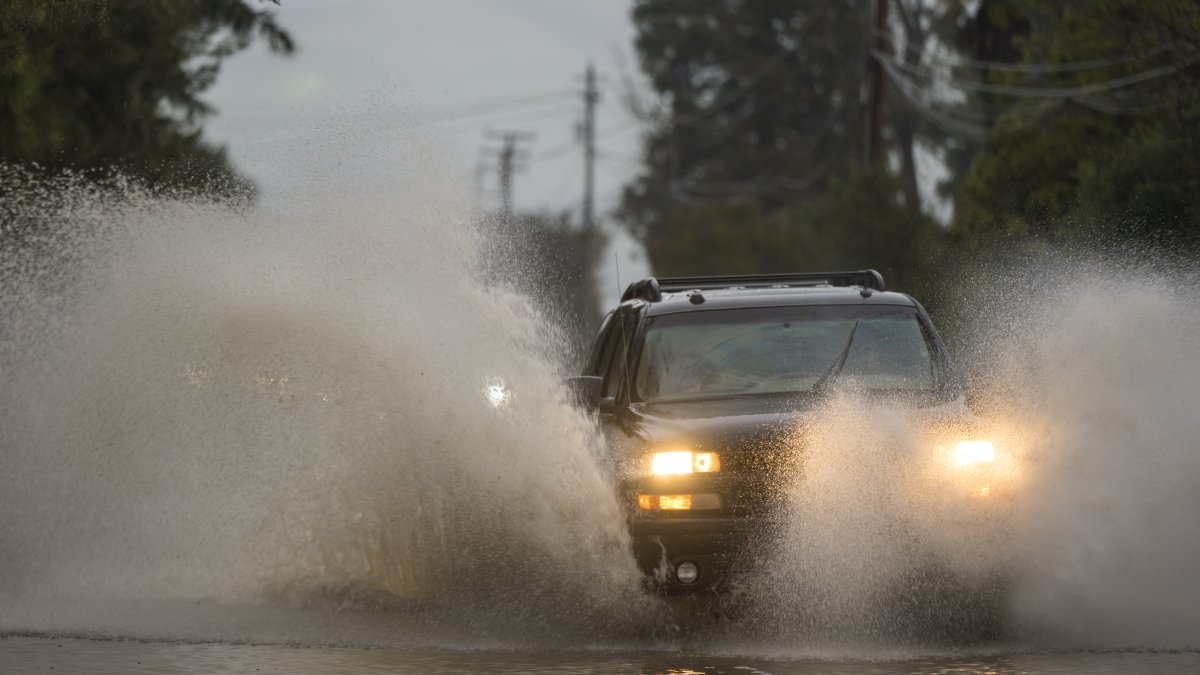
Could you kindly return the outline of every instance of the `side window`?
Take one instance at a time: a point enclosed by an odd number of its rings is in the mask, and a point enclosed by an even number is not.
[[[611,322],[613,329],[608,337],[608,341],[602,358],[601,371],[604,381],[601,396],[606,397],[617,397],[624,384],[629,352],[632,345],[633,333],[636,326],[636,316],[627,314],[616,316]]]

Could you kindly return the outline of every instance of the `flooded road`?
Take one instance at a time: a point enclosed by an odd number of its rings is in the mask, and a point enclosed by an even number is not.
[[[481,650],[473,651],[324,648],[263,645],[157,643],[21,637],[0,638],[0,672],[17,674],[32,673],[80,674],[111,673],[291,673],[297,675],[328,673],[384,673],[437,675],[445,673],[512,673],[580,675],[607,673],[631,673],[685,675],[775,675],[844,674],[885,675],[910,673],[1012,675],[1087,673],[1095,675],[1143,672],[1163,673],[1193,673],[1200,669],[1200,653],[1102,652],[956,654],[901,658],[825,659],[774,659],[689,653],[654,652]]]
[[[986,534],[920,484],[921,466],[939,472],[938,455],[918,442],[904,411],[836,401],[811,428],[808,471],[780,487],[798,516],[786,546],[762,546],[764,573],[742,587],[733,619],[707,622],[642,590],[608,464],[591,419],[566,404],[560,387],[566,345],[523,295],[477,276],[490,251],[461,212],[414,209],[402,195],[318,198],[289,214],[267,214],[137,194],[101,196],[58,185],[28,207],[66,224],[35,251],[0,251],[0,459],[0,672],[474,672],[1185,672],[1200,667],[1200,587],[1194,571],[1200,544],[1200,451],[1199,387],[1200,311],[1165,278],[1088,271],[1032,306],[995,303],[978,344],[993,376],[991,422],[1019,472],[1020,492],[1003,527]],[[1009,638],[947,639],[962,613],[953,596],[937,611],[905,582],[928,559],[968,582],[1003,572]]]

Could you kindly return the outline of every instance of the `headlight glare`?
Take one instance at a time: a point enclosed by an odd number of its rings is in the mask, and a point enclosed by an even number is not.
[[[708,473],[720,471],[720,460],[717,453],[707,452],[675,451],[655,452],[651,458],[650,468],[653,475],[675,475],[697,473]]]
[[[956,444],[955,451],[955,459],[957,464],[964,465],[994,461],[995,457],[994,445],[990,441],[982,440],[976,441],[963,441]]]

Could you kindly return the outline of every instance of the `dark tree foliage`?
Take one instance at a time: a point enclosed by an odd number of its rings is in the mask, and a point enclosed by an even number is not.
[[[914,247],[937,236],[936,227],[918,211],[912,154],[917,131],[912,115],[889,117],[907,126],[889,126],[887,137],[900,144],[902,182],[885,173],[862,174],[864,127],[862,93],[872,27],[871,1],[723,0],[703,3],[684,0],[638,0],[632,14],[639,60],[661,103],[645,141],[642,171],[627,188],[617,215],[646,246],[654,272],[662,275],[803,270],[845,265],[882,267],[911,280],[923,257]],[[914,32],[933,29],[923,15],[909,14]]]
[[[201,136],[201,121],[214,110],[199,97],[215,80],[223,60],[260,37],[274,52],[288,54],[295,48],[291,37],[277,23],[273,13],[256,2],[237,0],[6,0],[0,7],[0,163],[23,164],[49,176],[67,170],[97,176],[116,172],[154,188],[180,188],[220,196],[246,196],[252,187],[229,166],[224,150],[206,143]]]
[[[955,0],[944,0],[936,5],[940,16],[929,36],[960,58],[978,64],[994,64],[998,66],[1017,64],[1023,58],[1017,45],[1027,38],[1032,28],[1029,9],[1022,0],[981,0],[976,4]],[[939,198],[953,202],[957,199],[962,180],[980,149],[980,139],[960,134],[940,135],[941,160],[947,165],[947,174],[937,184]],[[985,126],[993,124],[1010,100],[987,93],[960,91],[963,103],[957,109]],[[984,81],[992,80],[994,66],[979,65],[970,69],[971,74]],[[931,3],[922,3],[927,8]]]
[[[1028,37],[1015,42],[1024,63],[1084,65],[1041,77],[1036,86],[1067,91],[1054,108],[1035,123],[1013,130],[1002,116],[963,183],[954,231],[962,241],[975,245],[1000,237],[1032,238],[1044,242],[1098,242],[1120,246],[1132,241],[1196,249],[1200,242],[1200,68],[1200,5],[1191,0],[1091,0],[1069,3],[1028,0],[1032,26]],[[994,77],[996,84],[1011,84],[1014,80]]]
[[[869,18],[863,2],[796,3],[790,0],[725,1],[698,3],[685,0],[640,0],[633,10],[638,55],[643,69],[664,105],[647,140],[644,171],[626,191],[620,215],[636,235],[644,236],[679,203],[724,197],[755,199],[767,210],[796,201],[801,193],[826,184],[835,167],[855,166],[860,156],[861,118],[859,99]]]

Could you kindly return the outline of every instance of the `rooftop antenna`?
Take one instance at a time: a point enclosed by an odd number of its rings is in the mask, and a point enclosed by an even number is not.
[[[620,300],[622,293],[622,288],[620,278],[618,253],[614,249],[613,253],[617,290],[617,299]]]

